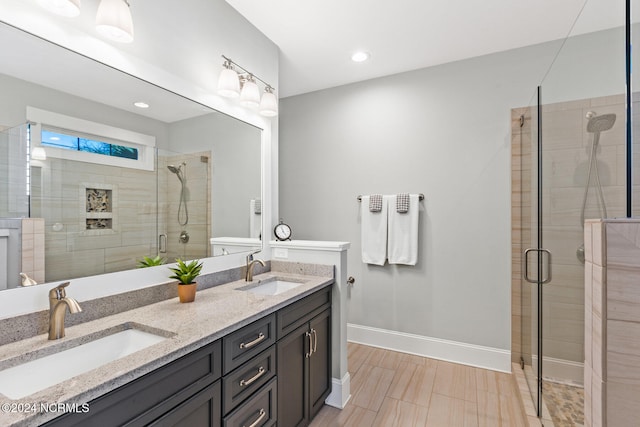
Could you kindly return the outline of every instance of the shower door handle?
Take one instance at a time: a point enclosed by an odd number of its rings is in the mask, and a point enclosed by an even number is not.
[[[552,280],[551,259],[551,252],[546,249],[529,248],[524,251],[524,277],[527,282],[532,283],[537,283],[544,284],[548,283]],[[529,277],[528,260],[530,252],[535,252],[541,254],[547,254],[547,277],[541,281],[532,279]]]
[[[166,253],[167,251],[167,235],[165,234],[160,234],[158,237],[158,252],[161,253]]]

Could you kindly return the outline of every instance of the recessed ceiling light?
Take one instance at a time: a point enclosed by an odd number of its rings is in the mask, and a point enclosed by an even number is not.
[[[369,59],[370,57],[370,52],[359,51],[354,53],[351,57],[352,61],[357,62],[363,62]]]
[[[149,104],[141,101],[139,101],[134,103],[134,106],[144,109],[149,108]]]

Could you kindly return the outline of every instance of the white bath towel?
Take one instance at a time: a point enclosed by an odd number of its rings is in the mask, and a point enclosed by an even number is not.
[[[382,209],[380,212],[370,212],[369,208],[370,196],[363,196],[361,202],[361,233],[362,261],[365,263],[383,266],[385,264],[387,255],[387,224],[389,196],[383,196]]]
[[[399,213],[396,209],[396,195],[390,196],[389,204],[388,233],[388,258],[390,264],[398,264],[415,265],[418,257],[418,231],[419,209],[419,194],[411,194],[409,198],[409,208],[407,213]]]
[[[255,238],[261,238],[261,214],[256,212],[256,202],[260,204],[260,199],[251,199],[250,202],[249,212],[250,224],[249,223],[250,231],[250,236],[248,237]]]

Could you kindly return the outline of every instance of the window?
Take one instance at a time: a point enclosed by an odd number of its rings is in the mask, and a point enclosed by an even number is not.
[[[118,145],[96,140],[84,138],[77,136],[64,134],[43,129],[41,133],[41,145],[70,150],[79,151],[116,157],[138,160],[138,149],[122,145]]]

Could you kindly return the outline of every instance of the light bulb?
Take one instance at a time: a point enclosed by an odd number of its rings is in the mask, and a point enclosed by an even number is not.
[[[251,108],[257,108],[260,104],[260,92],[258,87],[253,78],[253,76],[249,75],[248,79],[245,81],[240,94],[240,102],[243,106]]]
[[[351,58],[353,62],[362,62],[366,61],[370,58],[370,54],[368,52],[360,51],[355,53],[354,53]]]
[[[240,94],[240,86],[238,74],[230,68],[225,67],[220,74],[218,82],[218,94],[225,97],[233,98],[237,98]]]
[[[263,95],[260,103],[259,112],[262,115],[268,117],[274,117],[278,115],[278,108],[277,99],[271,87],[267,87]]]
[[[31,158],[35,160],[46,160],[47,157],[46,154],[45,148],[37,146],[39,147],[34,147],[32,150]]]
[[[69,17],[77,17],[80,13],[80,0],[38,0],[38,4],[45,9],[51,12],[62,16]]]
[[[118,42],[127,43],[132,43],[134,36],[133,24],[129,4],[124,0],[101,0],[96,17],[96,30],[105,37]]]

